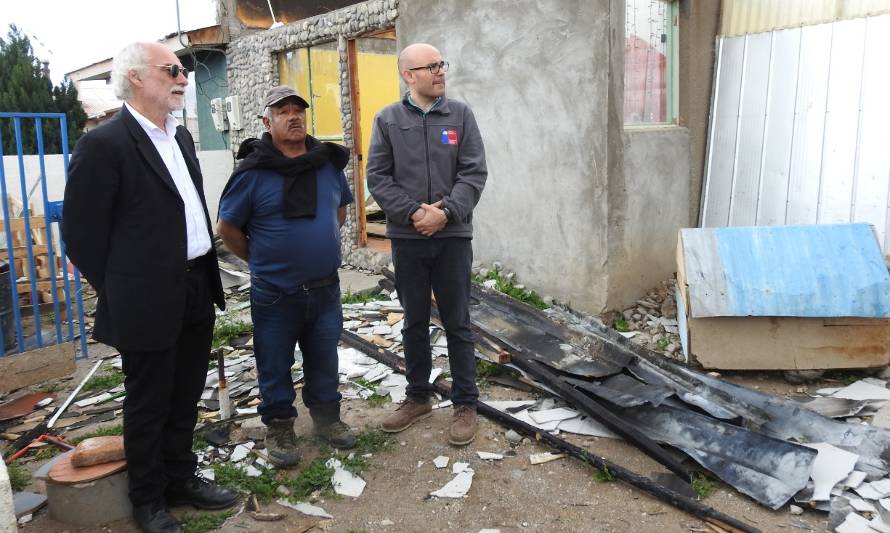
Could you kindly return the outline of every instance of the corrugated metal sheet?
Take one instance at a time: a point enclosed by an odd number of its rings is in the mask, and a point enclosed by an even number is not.
[[[700,222],[703,227],[858,222],[873,224],[885,253],[890,253],[890,151],[886,140],[890,126],[890,75],[885,55],[890,48],[890,14],[718,40],[718,62],[711,118],[707,164]]]
[[[890,13],[890,0],[723,0],[720,34],[728,37],[831,22]]]
[[[872,228],[866,224],[824,225],[687,229],[681,230],[682,249],[691,316],[695,318],[724,316],[835,317],[890,318],[890,274],[885,266]]]

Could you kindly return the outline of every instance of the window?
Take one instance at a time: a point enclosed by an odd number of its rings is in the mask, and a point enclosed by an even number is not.
[[[669,0],[626,0],[626,26],[624,87],[624,120],[626,125],[674,123],[677,114],[676,64],[678,37],[676,24],[677,16],[677,2]]]

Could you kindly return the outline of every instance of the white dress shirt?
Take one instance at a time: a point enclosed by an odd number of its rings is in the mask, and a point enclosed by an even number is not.
[[[130,106],[125,103],[127,108],[148,136],[157,150],[170,174],[183,201],[185,209],[185,219],[187,231],[187,259],[193,259],[204,255],[210,250],[211,244],[209,232],[201,202],[194,183],[191,178],[182,153],[175,137],[176,129],[179,123],[171,113],[167,115],[165,123],[165,130],[158,127]]]

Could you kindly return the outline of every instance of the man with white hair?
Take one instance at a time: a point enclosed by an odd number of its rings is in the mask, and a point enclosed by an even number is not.
[[[180,523],[168,511],[168,506],[187,505],[207,509],[221,509],[236,503],[238,495],[196,476],[197,458],[191,450],[199,400],[205,383],[215,316],[213,305],[225,306],[198,161],[190,134],[170,113],[183,108],[188,74],[174,53],[160,43],[134,43],[124,48],[114,59],[112,77],[117,96],[126,102],[115,118],[82,136],[72,153],[64,199],[62,231],[68,255],[98,293],[93,338],[120,350],[125,377],[124,424],[123,432],[129,479],[129,492],[134,518],[143,532],[182,532]]]

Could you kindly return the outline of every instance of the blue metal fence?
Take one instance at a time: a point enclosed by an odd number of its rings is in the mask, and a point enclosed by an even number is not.
[[[49,201],[47,185],[43,134],[45,121],[58,120],[61,138],[62,160],[66,181],[69,158],[66,115],[62,113],[16,113],[0,112],[0,119],[11,119],[13,123],[23,210],[21,216],[13,219],[10,212],[5,167],[2,163],[4,155],[2,133],[0,129],[0,188],[8,265],[10,309],[0,309],[0,357],[12,352],[22,352],[50,345],[74,341],[75,337],[79,337],[81,348],[77,358],[86,358],[87,352],[81,284],[79,271],[72,266],[70,270],[58,225],[61,221],[62,201]],[[39,280],[32,237],[32,218],[26,181],[22,126],[22,120],[33,120],[35,126],[44,217],[45,221],[44,227],[49,273],[49,280]],[[26,278],[30,287],[31,314],[33,318],[33,334],[25,328],[19,302],[19,280],[22,276]],[[43,331],[39,287],[47,282],[52,298],[53,328],[48,332]],[[16,249],[13,233],[13,224],[23,227],[24,237],[24,246],[27,257],[27,272],[16,272]],[[15,348],[7,349],[6,332],[2,326],[3,314],[10,314],[14,322]],[[61,268],[57,270],[55,248],[56,237],[60,246]],[[57,288],[61,277],[65,302],[60,302]],[[63,331],[61,311],[65,311],[67,331]],[[73,302],[76,310],[76,325],[70,309]],[[7,296],[0,293],[0,303]]]

